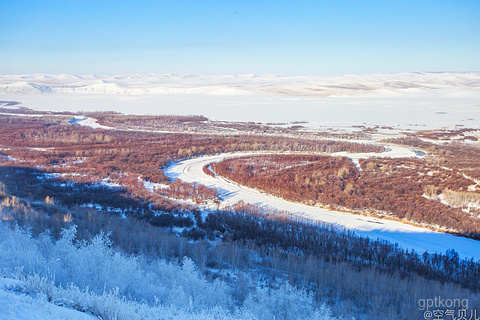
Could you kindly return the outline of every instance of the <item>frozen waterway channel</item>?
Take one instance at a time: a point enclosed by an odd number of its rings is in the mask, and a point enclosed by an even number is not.
[[[241,200],[259,206],[288,211],[299,216],[335,224],[350,229],[363,236],[385,239],[408,249],[413,249],[419,252],[446,252],[449,248],[457,251],[462,258],[469,258],[480,259],[480,242],[471,239],[429,230],[396,221],[380,219],[320,208],[292,202],[238,184],[221,177],[211,177],[203,172],[203,166],[213,162],[219,162],[229,157],[247,156],[255,153],[236,153],[234,154],[224,154],[195,158],[172,164],[166,170],[166,174],[172,179],[179,179],[191,183],[196,182],[219,190],[222,200],[226,204],[233,204]],[[398,147],[389,147],[389,151],[381,154],[380,156],[397,157],[414,157],[419,155],[414,150]],[[359,159],[378,155],[380,154],[351,154],[343,152],[336,155],[347,156],[355,162]]]

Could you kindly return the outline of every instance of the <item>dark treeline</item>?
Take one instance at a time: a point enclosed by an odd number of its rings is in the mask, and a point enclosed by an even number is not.
[[[108,114],[95,112],[86,114],[97,119],[100,124],[121,129],[128,129],[155,130],[159,131],[166,130],[178,132],[225,132],[223,133],[239,132],[257,134],[286,134],[294,132],[296,129],[292,127],[288,128],[278,127],[273,127],[262,123],[246,122],[210,121],[207,117],[196,115],[183,116],[177,115],[165,115],[149,116],[127,115]]]
[[[121,216],[128,216],[151,222],[152,224],[164,227],[176,227],[192,226],[194,222],[190,212],[197,207],[189,204],[176,202],[164,196],[165,192],[174,196],[180,193],[178,198],[182,198],[185,192],[192,192],[196,190],[199,201],[216,197],[216,193],[211,189],[201,186],[176,183],[172,190],[151,192],[146,191],[142,185],[135,184],[131,180],[138,183],[138,179],[129,179],[125,177],[119,180],[123,182],[121,186],[111,186],[88,182],[75,182],[70,179],[65,179],[50,177],[40,170],[32,168],[0,166],[0,182],[4,191],[18,199],[25,199],[40,211],[47,210],[49,213],[54,206],[48,206],[55,204],[68,207],[80,206],[100,208],[112,215]]]
[[[131,126],[142,127],[148,127],[156,125],[169,124],[180,124],[194,122],[203,122],[209,119],[205,117],[200,115],[127,115],[110,113],[98,112],[90,112],[85,114],[90,117],[92,117],[98,120],[101,124],[105,125],[116,126],[120,124]]]
[[[428,139],[429,140],[448,142],[452,140],[457,141],[478,141],[479,139],[474,136],[476,129],[463,127],[464,128],[446,129],[430,130],[420,131],[410,135],[416,138]]]
[[[240,240],[253,241],[257,244],[299,250],[304,254],[317,256],[336,263],[349,262],[359,270],[372,267],[384,272],[394,274],[398,273],[402,277],[407,277],[415,274],[428,279],[437,280],[441,282],[453,282],[475,291],[480,291],[480,263],[472,260],[461,260],[455,250],[449,250],[446,255],[425,253],[421,255],[413,251],[408,251],[386,241],[367,238],[358,236],[353,232],[315,221],[303,221],[297,217],[289,217],[282,213],[270,213],[256,207],[247,205],[239,205],[235,210],[210,213],[205,222],[199,225],[211,238],[221,232],[224,237],[235,241]]]

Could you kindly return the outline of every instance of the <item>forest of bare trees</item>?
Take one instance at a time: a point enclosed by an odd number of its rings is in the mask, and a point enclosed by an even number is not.
[[[477,214],[473,214],[463,211],[461,205],[451,206],[431,198],[432,191],[427,192],[431,197],[425,197],[425,190],[434,190],[435,194],[443,192],[453,202],[457,199],[476,199],[480,193],[467,192],[468,187],[474,182],[459,172],[447,170],[438,165],[418,159],[364,159],[360,161],[361,171],[359,171],[349,159],[342,157],[290,155],[269,155],[228,159],[219,163],[212,164],[212,168],[215,172],[241,184],[256,188],[283,198],[311,205],[321,205],[339,209],[348,209],[357,212],[397,218],[424,225],[440,227],[446,230],[454,230],[462,234],[478,238],[480,231],[480,221]]]

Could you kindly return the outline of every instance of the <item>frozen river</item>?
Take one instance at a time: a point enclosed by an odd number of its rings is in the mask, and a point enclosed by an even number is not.
[[[299,216],[326,222],[345,227],[355,231],[358,235],[384,239],[408,249],[413,249],[418,252],[440,252],[445,253],[449,248],[457,251],[462,258],[469,258],[480,259],[480,242],[470,239],[414,226],[396,221],[381,219],[326,209],[288,201],[238,184],[221,177],[211,177],[203,172],[203,166],[213,162],[218,162],[229,157],[250,155],[253,153],[237,153],[235,154],[225,154],[195,158],[172,164],[166,170],[166,174],[172,179],[179,179],[191,183],[195,182],[218,189],[223,204],[233,204],[241,200],[262,207],[287,211]],[[399,157],[416,156],[416,151],[404,148],[395,147],[382,156]],[[349,157],[354,161],[359,158],[365,158],[379,154],[353,154],[343,153],[340,155]]]

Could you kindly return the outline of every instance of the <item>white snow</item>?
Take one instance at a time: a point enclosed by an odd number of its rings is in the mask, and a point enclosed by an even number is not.
[[[52,90],[49,86],[39,84],[23,82],[12,82],[14,83],[4,84],[0,84],[0,92],[4,93],[25,94],[30,94],[47,93],[52,91]]]
[[[0,112],[0,115],[14,116],[19,117],[39,117],[46,116],[43,114],[32,114],[16,113],[6,113]]]
[[[413,73],[365,75],[319,76],[230,75],[160,75],[156,74],[107,76],[89,75],[80,76],[36,74],[32,75],[0,75],[0,100],[21,101],[24,106],[38,110],[61,111],[90,111],[109,110],[132,114],[201,114],[214,119],[268,122],[308,121],[314,127],[366,125],[388,125],[397,130],[401,128],[421,129],[462,126],[480,128],[480,111],[478,107],[480,92],[480,72],[467,73]]]
[[[195,182],[217,188],[224,204],[233,204],[241,200],[258,206],[287,211],[299,216],[322,221],[345,227],[355,231],[357,234],[370,237],[374,239],[378,238],[385,239],[408,249],[413,249],[419,252],[440,252],[444,253],[449,249],[455,249],[462,258],[469,258],[480,259],[480,242],[470,239],[456,236],[406,224],[397,221],[381,219],[321,208],[288,201],[238,184],[221,177],[212,177],[203,173],[203,166],[213,162],[218,162],[229,157],[250,155],[253,153],[239,153],[235,154],[225,154],[195,158],[170,165],[164,172],[172,179],[180,179],[186,182]],[[392,157],[403,157],[407,155],[416,156],[412,150],[399,147],[388,146],[392,149],[387,154]],[[358,154],[341,153],[343,155],[354,159],[359,157]],[[373,154],[369,156],[378,156],[378,154]]]
[[[170,187],[166,184],[154,183],[149,181],[143,180],[142,181],[144,186],[146,190],[150,191],[154,191],[154,189],[163,189],[168,188]]]
[[[6,155],[0,154],[0,158],[1,157],[7,160],[16,161],[17,159]]]
[[[68,122],[71,124],[78,124],[82,126],[87,126],[95,129],[99,128],[104,129],[114,129],[114,128],[98,124],[97,120],[93,118],[89,117],[75,117],[70,121]]]
[[[45,298],[32,296],[10,290],[7,289],[19,285],[21,281],[4,278],[0,278],[0,318],[5,320],[9,319],[22,320],[63,320],[67,319],[72,320],[93,320],[98,318],[69,308],[57,306],[48,302]]]
[[[374,157],[383,158],[389,157],[392,158],[401,158],[418,157],[422,157],[421,153],[412,149],[407,148],[403,147],[393,146],[388,146],[387,151],[380,153],[359,153],[339,152],[331,154],[334,156],[344,156],[349,158],[355,165],[360,170],[359,160],[362,159]]]

